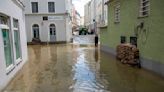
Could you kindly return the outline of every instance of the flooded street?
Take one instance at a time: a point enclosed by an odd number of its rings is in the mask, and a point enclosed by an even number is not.
[[[28,46],[29,59],[23,68],[16,76],[6,88],[3,92],[164,92],[164,79],[150,72],[146,71],[142,69],[133,68],[127,65],[124,65],[119,62],[112,56],[104,52],[100,52],[99,48],[94,48],[94,46],[88,45],[83,45],[63,44],[59,44],[55,45],[40,45]]]

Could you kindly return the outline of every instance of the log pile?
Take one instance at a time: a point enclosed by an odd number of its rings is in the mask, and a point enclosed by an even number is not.
[[[133,45],[129,44],[121,44],[117,46],[117,59],[119,59],[122,63],[127,64],[135,65],[139,63],[139,49],[137,49],[137,47]]]

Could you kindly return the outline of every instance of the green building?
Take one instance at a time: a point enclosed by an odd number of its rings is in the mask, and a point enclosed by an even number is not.
[[[155,72],[163,76],[164,76],[164,9],[164,0],[110,0],[107,2],[108,8],[108,26],[106,27],[101,27],[100,36],[101,46],[101,50],[109,52],[113,54],[116,54],[116,46],[122,42],[126,42],[136,44],[140,51],[140,55],[141,65],[144,68]]]

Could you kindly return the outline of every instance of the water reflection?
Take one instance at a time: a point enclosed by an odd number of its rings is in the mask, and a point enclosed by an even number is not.
[[[97,55],[97,57],[94,59],[97,59],[97,60],[97,61],[96,62],[92,61],[89,61],[85,58],[88,53],[83,49],[79,49],[78,52],[77,62],[78,61],[74,66],[73,68],[74,76],[75,83],[73,86],[72,84],[73,92],[100,92],[104,91],[102,92],[106,91],[104,90],[104,86],[99,83],[96,78],[97,74],[97,70],[98,72],[99,70],[97,67],[96,69],[97,65],[92,63],[98,63],[98,58],[97,58],[98,56],[98,51],[96,50],[95,49],[96,53],[95,51],[95,56]]]
[[[34,46],[28,46],[29,56],[29,60],[23,68],[6,88],[5,91],[10,92],[163,92],[164,88],[164,79],[149,72],[142,69],[133,68],[122,64],[119,62],[112,56],[108,54],[101,52],[101,55],[99,48],[94,48],[94,46],[86,45],[76,45],[62,44],[57,45],[48,45],[42,46],[38,45]]]

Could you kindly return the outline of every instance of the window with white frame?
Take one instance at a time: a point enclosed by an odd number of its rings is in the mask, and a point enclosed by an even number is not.
[[[15,49],[16,55],[16,59],[20,59],[21,57],[21,52],[20,39],[19,25],[19,21],[17,19],[13,19],[14,33],[14,37]]]
[[[0,17],[0,24],[2,24],[8,25],[7,22],[8,24],[8,20],[7,17],[1,16]]]
[[[38,2],[31,2],[32,9],[32,13],[38,13]]]
[[[9,29],[10,29],[10,26],[8,26],[10,18],[6,16],[0,14],[0,25],[4,25],[1,27],[0,28],[0,32],[2,33],[2,37],[3,43],[2,42],[4,49],[4,53],[6,65],[7,68],[11,66],[13,66],[14,63],[13,60],[12,52],[13,54],[12,47],[12,43],[11,39],[12,41],[11,32]]]
[[[55,12],[55,2],[48,2],[48,8],[49,12]]]
[[[115,14],[114,12],[115,16],[115,23],[121,22],[120,21],[120,3],[117,3],[115,6]]]
[[[148,0],[140,0],[140,12],[139,10],[140,15],[138,16],[143,17],[150,15],[149,14],[150,1]]]

